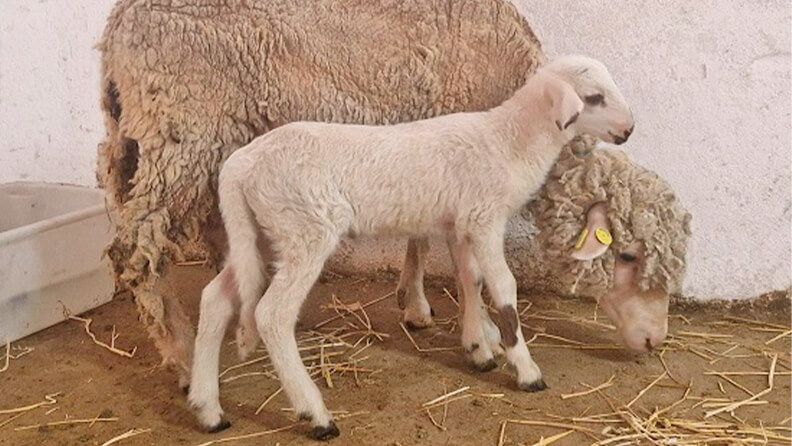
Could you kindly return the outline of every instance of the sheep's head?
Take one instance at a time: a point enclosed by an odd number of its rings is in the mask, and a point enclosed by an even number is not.
[[[583,56],[562,56],[545,65],[542,69],[550,74],[545,90],[551,102],[555,121],[558,128],[563,131],[569,129],[573,130],[575,134],[588,134],[609,142],[620,144],[628,139],[634,128],[633,114],[605,66],[599,61]]]
[[[575,154],[590,150],[594,143],[591,138],[581,138],[574,141],[563,151],[538,198],[531,207],[539,233],[537,238],[545,255],[544,261],[559,284],[572,293],[595,297],[614,323],[627,346],[638,351],[645,351],[659,345],[666,336],[669,295],[679,292],[684,274],[687,243],[690,233],[690,214],[680,207],[670,187],[657,175],[633,163],[621,152],[593,149],[588,156]]]

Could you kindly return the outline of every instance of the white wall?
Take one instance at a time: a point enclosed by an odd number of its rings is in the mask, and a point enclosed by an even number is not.
[[[662,2],[585,0],[514,0],[542,39],[549,55],[570,52],[587,53],[605,61],[632,104],[637,120],[636,132],[626,147],[638,162],[667,177],[695,218],[686,294],[700,297],[743,298],[790,286],[790,13],[788,1],[672,0]],[[96,147],[104,133],[98,106],[98,53],[91,47],[98,39],[112,0],[80,0],[41,2],[25,0],[0,0],[0,181],[35,180],[93,185]],[[358,266],[387,262],[398,267],[402,246],[371,245],[357,250],[351,260]]]
[[[107,16],[114,2],[110,0],[60,0],[54,1],[0,0],[0,182],[24,180],[96,185],[94,170],[97,145],[105,133],[99,106],[99,54],[93,47],[100,37]]]

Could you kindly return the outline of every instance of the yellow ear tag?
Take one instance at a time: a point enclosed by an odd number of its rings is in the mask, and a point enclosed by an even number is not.
[[[577,242],[574,246],[576,250],[580,250],[584,244],[588,236],[589,232],[588,228],[584,228],[580,234],[579,238]]]
[[[603,228],[596,228],[595,235],[597,240],[604,245],[608,246],[612,244],[612,237],[610,233],[607,229]]]

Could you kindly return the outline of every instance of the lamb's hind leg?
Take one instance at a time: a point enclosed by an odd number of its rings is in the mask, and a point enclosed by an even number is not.
[[[399,306],[404,310],[403,321],[408,328],[415,329],[425,328],[433,324],[432,318],[433,312],[425,296],[423,284],[426,258],[429,248],[429,241],[425,238],[410,238],[408,241],[407,252],[396,293]]]
[[[304,247],[284,247],[280,251],[288,254],[289,258],[282,259],[268,289],[257,305],[255,312],[257,326],[285,392],[300,418],[310,420],[313,426],[312,435],[315,439],[326,440],[339,436],[339,431],[324,403],[318,387],[311,378],[301,360],[295,336],[295,328],[301,307],[310,289],[320,274],[325,261],[335,247],[337,238],[329,238],[317,241],[314,237],[309,250]]]
[[[498,312],[497,323],[500,330],[507,359],[517,372],[518,385],[520,389],[528,391],[538,391],[546,388],[540,369],[533,360],[524,340],[517,311],[516,282],[506,262],[503,251],[503,231],[484,230],[480,233],[475,234],[471,241],[474,254],[482,270],[484,278]]]

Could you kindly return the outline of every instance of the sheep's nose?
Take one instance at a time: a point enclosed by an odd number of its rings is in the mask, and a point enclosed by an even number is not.
[[[653,346],[650,338],[646,338],[645,341],[645,346],[648,352],[650,352],[653,350]]]
[[[614,143],[618,145],[622,144],[628,140],[634,129],[634,123],[630,128],[624,132],[623,136],[612,135],[614,136]]]

